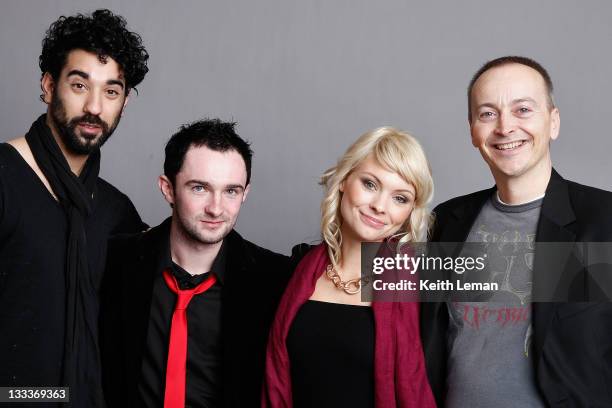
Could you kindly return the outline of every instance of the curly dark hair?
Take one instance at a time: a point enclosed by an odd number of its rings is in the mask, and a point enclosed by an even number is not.
[[[91,15],[78,14],[74,16],[62,16],[51,24],[42,43],[42,52],[39,58],[39,65],[43,75],[48,71],[56,81],[64,65],[69,52],[75,49],[80,49],[97,54],[100,61],[104,63],[109,56],[117,62],[123,71],[128,91],[140,83],[148,71],[147,63],[149,55],[142,43],[142,39],[137,33],[129,31],[126,27],[126,21],[122,16],[114,14],[109,10],[105,9],[95,10]]]

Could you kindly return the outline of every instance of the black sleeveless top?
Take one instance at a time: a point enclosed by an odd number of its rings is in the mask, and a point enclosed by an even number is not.
[[[309,300],[299,310],[290,328],[287,339],[288,354],[290,359],[293,402],[295,408],[315,407],[320,408],[333,407],[370,408],[374,406],[374,355],[375,333],[374,319],[371,307],[323,302]]]

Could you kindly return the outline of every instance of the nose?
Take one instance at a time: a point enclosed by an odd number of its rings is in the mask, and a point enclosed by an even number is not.
[[[496,133],[503,136],[509,136],[515,131],[516,127],[516,119],[511,112],[506,112],[504,111],[499,114],[497,122]]]
[[[370,203],[370,207],[374,212],[379,213],[384,213],[385,211],[385,198],[383,194],[382,193],[378,193],[372,200]]]
[[[102,108],[102,97],[101,92],[93,90],[95,91],[89,92],[84,108],[84,112],[97,116],[101,114]]]
[[[211,217],[216,218],[220,216],[223,212],[221,202],[222,197],[218,191],[213,194],[211,194],[210,198],[206,204],[204,209],[206,214]]]

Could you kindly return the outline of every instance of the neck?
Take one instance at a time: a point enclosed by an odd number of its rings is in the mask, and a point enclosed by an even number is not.
[[[51,118],[49,113],[47,113],[46,122],[48,127],[49,127],[54,138],[66,160],[71,170],[75,175],[79,176],[89,156],[87,155],[81,155],[75,154],[69,151],[64,143],[54,122]]]
[[[552,171],[552,165],[549,157],[543,164],[538,166],[530,171],[517,177],[509,177],[505,175],[498,174],[494,174],[499,197],[503,202],[512,205],[518,205],[532,201],[544,195],[550,179]]]
[[[173,215],[170,234],[170,247],[172,260],[192,275],[199,275],[208,272],[212,269],[212,265],[222,245],[222,241],[212,244],[206,244],[198,242],[187,236],[181,228],[177,224]]]

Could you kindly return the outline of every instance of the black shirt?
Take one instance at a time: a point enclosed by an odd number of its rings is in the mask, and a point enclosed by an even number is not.
[[[191,275],[171,260],[169,241],[163,257],[162,270],[169,269],[176,278],[180,289],[192,289],[207,278],[211,272],[217,277],[217,282],[206,291],[193,297],[187,308],[188,340],[186,368],[186,378],[185,399],[186,407],[216,407],[220,405],[220,399],[222,395],[221,370],[222,343],[221,336],[222,291],[226,260],[226,245],[223,243],[209,273],[198,275]],[[147,331],[146,348],[143,355],[142,375],[138,385],[141,402],[148,407],[163,406],[169,338],[176,296],[167,285],[161,275],[154,280],[149,323]]]
[[[36,174],[10,144],[0,144],[0,386],[59,386],[61,379],[64,346],[66,295],[65,271],[67,232],[68,225],[65,211],[53,197]],[[88,276],[82,278],[91,279],[98,288],[104,269],[108,237],[116,233],[141,231],[145,227],[130,200],[110,184],[99,178],[97,184],[97,196],[91,216],[86,220]],[[97,308],[91,311],[97,317],[98,312]]]
[[[222,328],[221,355],[222,365],[219,380],[222,384],[222,394],[219,406],[227,408],[260,407],[266,347],[269,328],[292,269],[288,257],[266,250],[242,238],[237,232],[232,230],[223,240],[223,251],[227,251],[222,286]],[[103,383],[108,406],[131,408],[142,406],[142,398],[139,394],[139,384],[142,380],[143,356],[146,352],[155,282],[161,279],[164,263],[164,254],[168,254],[171,217],[159,225],[146,232],[116,239],[109,244],[108,268],[102,290],[101,337],[101,349],[103,365]],[[168,331],[170,330],[170,315],[174,306],[173,300],[167,309]],[[163,363],[158,364],[165,371],[167,342],[164,344]],[[157,386],[159,395],[164,391],[160,379]]]
[[[293,402],[295,408],[325,408],[348,407],[355,408],[366,407],[370,408],[374,406],[374,357],[375,329],[372,307],[323,302],[309,300],[299,310],[292,324],[287,337],[287,347],[290,361]]]

